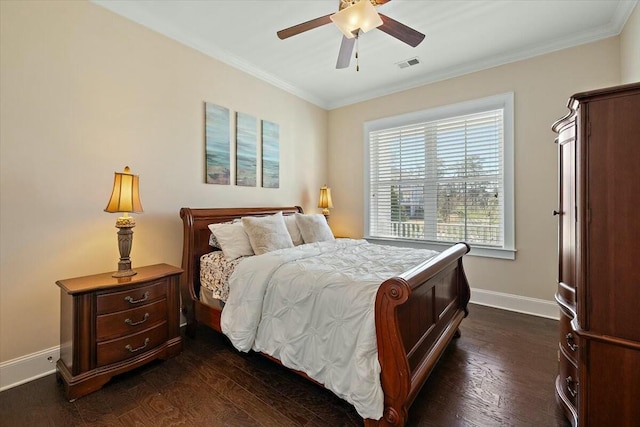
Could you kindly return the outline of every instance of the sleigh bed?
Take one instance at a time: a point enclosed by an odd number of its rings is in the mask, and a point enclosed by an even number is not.
[[[459,325],[467,314],[467,305],[470,295],[470,289],[463,269],[462,258],[470,249],[465,243],[459,243],[401,274],[383,281],[375,295],[375,337],[380,368],[380,380],[384,397],[384,409],[382,419],[364,419],[365,426],[403,426],[407,422],[408,409],[445,349],[452,339],[459,336]],[[209,298],[205,303],[201,302],[200,261],[202,256],[216,250],[209,245],[210,224],[228,222],[241,217],[271,215],[281,211],[285,216],[303,212],[300,207],[259,208],[181,208],[180,213],[183,223],[183,246],[181,288],[183,312],[187,320],[187,335],[194,336],[198,322],[222,333],[221,324],[222,302]],[[295,371],[308,379],[304,373]],[[268,355],[271,360],[279,361]]]

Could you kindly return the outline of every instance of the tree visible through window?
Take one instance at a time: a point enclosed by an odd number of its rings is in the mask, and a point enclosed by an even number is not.
[[[512,100],[512,94],[506,94],[511,96],[490,98],[491,102],[481,102],[477,105],[454,106],[423,112],[406,117],[385,119],[367,124],[365,130],[368,152],[367,237],[404,240],[422,240],[447,243],[461,241],[481,246],[512,249],[512,184],[505,185],[505,169],[505,146],[511,152],[511,132],[505,139],[505,114],[511,118],[512,111],[505,111],[505,98]]]

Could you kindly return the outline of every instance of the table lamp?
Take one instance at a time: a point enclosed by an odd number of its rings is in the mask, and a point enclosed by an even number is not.
[[[328,223],[329,217],[329,209],[333,207],[331,196],[331,190],[325,185],[321,187],[320,192],[318,207],[323,209],[322,212]]]
[[[133,232],[131,228],[135,227],[135,219],[127,214],[131,212],[139,213],[143,211],[139,196],[139,179],[138,175],[129,174],[130,169],[127,165],[122,173],[115,172],[114,184],[111,196],[105,211],[112,213],[118,212],[125,214],[116,220],[116,226],[119,230],[118,233],[118,242],[120,257],[118,264],[118,271],[111,276],[115,277],[126,277],[134,275],[138,273],[131,269],[130,250],[131,252]]]

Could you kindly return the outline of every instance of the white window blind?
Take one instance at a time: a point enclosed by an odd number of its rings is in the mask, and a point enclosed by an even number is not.
[[[505,190],[505,107],[491,105],[472,108],[473,112],[458,115],[456,110],[468,112],[469,108],[440,112],[437,119],[421,121],[419,116],[399,126],[390,126],[380,123],[368,131],[368,228],[367,237],[400,240],[420,240],[448,243],[463,241],[473,245],[495,248],[512,248],[512,234],[505,235],[505,222],[512,222],[510,215],[505,215],[505,207],[512,204],[512,199],[505,203],[505,197],[513,199]]]

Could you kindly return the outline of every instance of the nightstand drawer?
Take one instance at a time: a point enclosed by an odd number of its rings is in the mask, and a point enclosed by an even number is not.
[[[167,300],[163,299],[153,303],[138,307],[138,308],[97,316],[97,340],[102,341],[136,333],[154,326],[159,323],[167,320]]]
[[[98,367],[110,364],[137,356],[150,350],[165,342],[168,337],[166,322],[163,322],[157,326],[132,335],[117,339],[100,343],[97,344],[97,365]]]
[[[149,303],[155,300],[166,297],[167,291],[167,280],[160,280],[147,286],[135,288],[124,291],[98,294],[97,299],[97,313],[102,314],[135,308]]]

